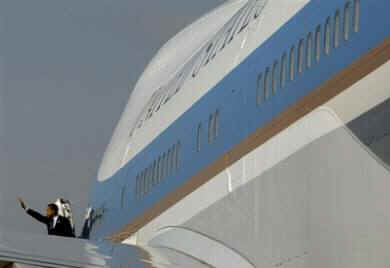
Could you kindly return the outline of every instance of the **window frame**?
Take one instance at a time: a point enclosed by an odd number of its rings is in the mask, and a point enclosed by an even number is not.
[[[125,193],[127,189],[126,185],[124,185],[121,187],[120,200],[120,206],[122,210],[124,207],[124,205]]]
[[[146,187],[145,172],[145,170],[142,170],[141,174],[142,188],[142,196],[145,196],[147,194]]]
[[[157,180],[159,184],[162,180],[161,174],[162,164],[162,156],[160,155],[159,154],[158,159],[157,175]]]
[[[313,35],[311,31],[307,36],[306,43],[306,69],[310,69],[312,66],[313,48]]]
[[[344,41],[348,41],[350,39],[350,35],[351,17],[351,6],[350,1],[348,1],[345,3],[344,10],[343,28],[343,37]]]
[[[210,145],[213,141],[213,133],[214,115],[212,112],[209,116],[208,127],[208,142]]]
[[[270,74],[271,72],[269,67],[267,67],[264,73],[263,86],[263,92],[264,102],[265,102],[269,99],[270,93],[269,95],[269,90],[268,90],[270,82]]]
[[[163,159],[162,162],[162,172],[161,170],[162,174],[162,179],[165,179],[166,175],[166,154],[164,151],[162,158]]]
[[[315,36],[315,59],[317,63],[321,60],[321,53],[322,49],[321,47],[322,41],[321,43],[322,30],[321,25],[319,25],[316,27]]]
[[[263,92],[264,94],[263,87],[263,73],[259,73],[261,74],[258,74],[257,78],[256,101],[257,106],[260,106],[262,104],[263,100]]]
[[[284,88],[286,86],[287,76],[288,61],[287,60],[287,54],[284,52],[281,58],[280,73],[280,89]]]
[[[201,151],[201,136],[202,128],[202,124],[203,123],[199,122],[197,127],[196,138],[196,151],[199,152]]]
[[[334,17],[334,22],[333,29],[334,27],[333,38],[333,46],[334,48],[338,48],[340,45],[340,19],[341,21],[340,9],[336,10]]]
[[[170,164],[171,163],[172,153],[171,148],[168,149],[167,158],[167,175],[168,177],[171,173],[172,172]]]
[[[289,63],[289,81],[294,81],[295,79],[295,46],[293,46],[290,48]]]
[[[157,176],[156,172],[157,166],[157,161],[156,159],[154,160],[152,166],[153,164],[152,179],[153,185],[156,185],[157,183]]]
[[[219,134],[219,109],[216,109],[215,113],[214,114],[213,131],[213,140],[215,141]]]
[[[175,157],[176,145],[174,145],[176,144],[172,145],[172,156],[170,166],[171,166],[172,174],[176,173],[175,172],[175,165],[174,160],[175,162]]]
[[[165,177],[168,177],[169,175],[169,160],[170,162],[169,155],[169,151],[166,152],[166,156],[165,171]]]
[[[180,156],[181,144],[179,140],[176,144],[176,148],[175,163],[176,170],[178,170],[180,166]]]
[[[300,39],[299,43],[298,44],[298,50],[297,61],[297,65],[298,75],[301,75],[303,73],[304,67],[303,69],[304,63],[304,39]]]
[[[361,11],[360,0],[354,0],[354,4],[353,25],[353,31],[356,33],[358,33],[360,29],[360,13]]]
[[[145,167],[145,185],[146,193],[149,193],[150,189],[149,180],[148,176],[149,176],[148,166],[146,169]]]
[[[140,199],[140,187],[139,174],[137,174],[136,177],[136,183],[135,192],[135,196],[137,200]]]
[[[277,92],[278,86],[277,88],[278,74],[278,62],[276,59],[273,65],[272,71],[271,84],[272,96],[275,96]]]
[[[324,30],[324,53],[325,55],[329,55],[330,54],[331,46],[331,20],[329,16],[326,20]]]

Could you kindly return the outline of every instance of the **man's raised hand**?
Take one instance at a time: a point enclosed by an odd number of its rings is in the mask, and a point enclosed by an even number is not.
[[[18,200],[21,206],[24,210],[26,210],[26,206],[25,203],[22,198],[18,198]]]

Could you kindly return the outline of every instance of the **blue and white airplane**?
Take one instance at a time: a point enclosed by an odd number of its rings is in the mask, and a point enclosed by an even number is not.
[[[114,248],[121,246],[136,254],[139,263],[132,267],[269,267],[297,268],[362,267],[378,268],[390,265],[390,88],[390,16],[390,2],[386,0],[232,0],[226,2],[179,33],[161,48],[144,72],[133,90],[102,161],[97,180],[91,191],[89,212],[86,219],[86,235],[98,249],[102,239],[110,239]],[[120,255],[111,265],[127,265]]]

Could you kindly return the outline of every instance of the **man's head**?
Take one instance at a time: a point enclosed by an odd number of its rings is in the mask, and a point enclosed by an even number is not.
[[[46,213],[47,217],[52,218],[58,215],[58,206],[56,204],[52,203],[51,203],[47,205]]]

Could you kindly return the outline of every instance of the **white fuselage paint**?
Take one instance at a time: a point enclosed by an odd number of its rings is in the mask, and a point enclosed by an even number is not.
[[[286,198],[291,204],[291,223],[291,227],[263,218],[284,219],[284,215],[279,215],[282,205],[278,203],[265,208],[253,208],[247,216],[240,206],[240,201],[244,200],[248,185],[257,183],[265,197],[254,196],[259,199],[268,197],[272,201],[281,202],[267,190],[284,191],[282,178],[276,178],[274,184],[265,179],[261,182],[267,175],[278,171],[281,163],[287,162],[318,141],[325,139],[340,130],[342,138],[357,155],[356,163],[364,160],[368,165],[361,168],[370,175],[369,168],[378,170],[378,180],[372,183],[378,188],[379,181],[389,175],[388,167],[369,154],[362,153],[363,146],[345,126],[350,122],[390,98],[390,92],[386,86],[390,81],[389,73],[390,63],[386,63],[338,95],[305,116],[227,168],[145,225],[123,243],[163,248],[179,252],[216,267],[227,267],[233,263],[239,264],[243,267],[317,267],[339,267],[340,263],[347,265],[355,261],[343,247],[338,253],[332,253],[330,249],[319,240],[313,241],[309,236],[321,236],[313,230],[324,227],[318,222],[322,215],[306,215],[310,205],[327,209],[326,196],[312,197],[313,193],[299,188],[299,183],[306,182],[305,187],[312,186],[315,193],[323,182],[310,182],[297,180],[295,185],[286,184],[293,188]],[[105,155],[98,177],[99,181],[104,181],[131,160],[174,122],[212,89],[229,73],[309,2],[309,0],[269,0],[258,20],[253,20],[246,31],[238,36],[206,66],[202,68],[195,78],[187,78],[178,93],[129,137],[129,133],[134,127],[136,120],[152,94],[161,87],[158,83],[162,78],[154,78],[153,74],[158,71],[158,63],[149,66],[152,70],[146,70],[134,92],[114,134],[113,139]],[[213,212],[220,210],[226,212],[231,208],[235,218],[248,217],[253,224],[253,242],[247,237],[228,235],[225,240],[221,237],[221,233],[242,228],[236,223],[225,223],[226,218],[218,218]],[[194,53],[212,37],[227,20],[218,19],[219,26],[211,29],[193,49]],[[225,11],[229,10],[229,16],[233,16],[250,1],[232,1]],[[336,210],[328,214],[330,223],[335,224],[343,211]],[[177,66],[184,66],[192,54],[186,51]],[[163,74],[173,76],[181,70],[167,68]],[[348,243],[358,242],[356,237],[346,238],[341,242]],[[332,237],[336,240],[335,235],[342,236],[340,230],[332,229]],[[329,258],[324,260],[319,251],[322,246]],[[362,258],[362,263],[368,265],[374,263],[368,258]],[[348,186],[340,185],[340,192],[344,193],[348,191]],[[189,245],[180,240],[184,236],[194,244]],[[362,185],[365,179],[351,172]],[[341,178],[340,183],[351,183],[350,178]],[[294,199],[293,194],[302,195],[306,200]],[[331,164],[324,174],[331,175],[333,171]],[[237,209],[233,211],[230,201],[235,200]],[[256,244],[262,249],[261,253],[255,252]],[[170,47],[166,45],[165,50],[172,52]],[[209,219],[212,226],[201,228],[207,225]],[[352,161],[346,165],[351,170]],[[260,209],[264,209],[265,214],[260,213]],[[271,215],[274,208],[276,215]],[[377,244],[371,243],[375,249]],[[148,85],[148,79],[153,80]],[[326,225],[326,219],[321,223]],[[227,264],[224,260],[231,260]],[[382,245],[387,245],[386,240]]]
[[[129,134],[142,108],[139,104],[145,105],[153,92],[148,93],[148,96],[144,96],[144,90],[150,91],[153,87],[156,91],[160,86],[154,85],[138,86],[138,82],[130,97],[129,102],[122,116],[114,133],[101,165],[98,178],[101,182],[107,179],[142,150],[180,116],[182,112],[186,111],[237,66],[237,64],[243,60],[261,44],[265,41],[284,24],[309,2],[309,0],[273,0],[267,2],[264,9],[258,19],[251,22],[248,27],[247,31],[234,38],[229,45],[224,48],[207,66],[203,67],[195,78],[190,77],[186,80],[181,89],[174,97],[171,101],[162,106],[160,110],[152,117],[143,124],[142,128],[138,129],[130,139]],[[236,13],[243,5],[242,1],[231,1],[236,2],[232,8]],[[207,25],[215,23],[214,20],[210,20]],[[176,64],[183,67],[183,62]],[[144,81],[143,76],[139,80]],[[278,12],[278,16],[274,15]],[[216,33],[215,29],[212,33]]]
[[[137,233],[138,241],[142,243],[147,243],[157,231],[165,226],[172,226],[181,225],[195,215],[229,194],[237,188],[252,180],[312,142],[341,127],[390,97],[390,92],[387,86],[390,82],[388,74],[390,67],[390,63],[387,63],[342,93],[280,133],[261,146],[244,157],[228,168],[218,174],[218,175],[169,209],[157,218],[146,225]],[[362,102],[356,101],[357,99],[366,101]],[[289,142],[294,139],[294,143]]]

